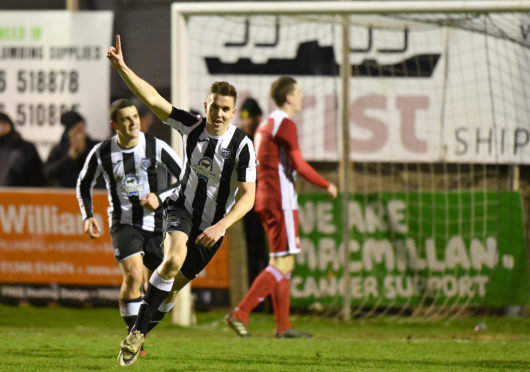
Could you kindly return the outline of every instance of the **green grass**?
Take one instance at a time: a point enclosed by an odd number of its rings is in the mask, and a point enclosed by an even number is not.
[[[273,338],[274,321],[272,315],[253,314],[250,328],[253,338],[239,339],[224,325],[222,312],[197,313],[197,326],[183,328],[172,325],[167,318],[146,340],[145,345],[148,355],[126,369],[132,371],[401,371],[530,371],[530,318],[469,318],[447,321],[443,319],[386,318],[355,320],[348,325],[336,319],[325,319],[314,316],[293,316],[292,320],[298,328],[315,334],[313,339],[279,340]],[[0,306],[0,371],[117,371],[125,369],[116,365],[119,343],[125,335],[125,329],[117,309],[106,308],[84,309]],[[473,327],[482,321],[488,326],[484,331],[474,332]]]

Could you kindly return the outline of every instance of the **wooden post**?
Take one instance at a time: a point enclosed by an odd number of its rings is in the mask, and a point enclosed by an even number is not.
[[[344,288],[343,305],[343,319],[348,322],[351,318],[351,301],[350,274],[349,264],[350,260],[349,243],[350,238],[349,221],[349,200],[351,183],[350,181],[352,164],[350,160],[349,100],[349,91],[351,75],[351,66],[349,57],[350,49],[350,31],[349,16],[345,15],[341,17],[343,22],[342,27],[342,56],[340,73],[341,75],[341,85],[342,89],[341,94],[341,121],[342,153],[340,171],[340,190],[342,194],[342,220],[343,224],[342,231],[342,243],[344,248],[343,267],[343,276],[342,274]]]
[[[232,225],[227,233],[229,254],[228,255],[229,264],[230,286],[230,301],[232,310],[244,296],[249,287],[248,278],[247,254],[243,220],[239,220],[233,225]]]

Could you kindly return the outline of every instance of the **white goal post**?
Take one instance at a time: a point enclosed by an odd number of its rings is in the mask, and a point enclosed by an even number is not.
[[[171,81],[172,103],[187,110],[197,105],[196,99],[190,96],[190,89],[198,83],[196,77],[190,75],[189,51],[198,46],[190,44],[190,36],[188,23],[191,17],[218,16],[234,17],[271,16],[299,16],[336,17],[335,22],[341,25],[341,34],[332,36],[342,41],[341,55],[337,58],[340,62],[339,85],[336,89],[338,105],[339,138],[350,138],[350,120],[352,115],[349,95],[351,91],[350,83],[352,70],[340,66],[351,66],[350,48],[355,41],[350,30],[349,15],[384,15],[399,14],[420,15],[439,14],[526,13],[530,12],[530,0],[504,0],[494,1],[484,0],[452,1],[432,0],[434,1],[304,1],[282,2],[201,2],[173,3],[171,10],[171,62],[172,70]],[[342,164],[339,177],[342,195],[342,226],[351,226],[349,207],[352,164],[349,141],[337,141],[340,147],[333,156],[323,152],[322,159],[336,161]],[[349,283],[346,279],[344,286],[343,314],[346,320],[352,315]],[[443,144],[427,162],[433,163],[449,161],[454,162],[453,158],[445,158]],[[349,229],[342,229],[342,241],[349,241],[351,237]],[[390,153],[374,160],[386,162],[392,161]],[[179,306],[190,307],[186,302],[190,299],[188,286],[187,300],[181,298]],[[470,158],[469,163],[481,163],[480,153],[476,158]],[[204,39],[205,48],[211,47],[216,42]],[[344,265],[344,276],[350,276],[349,265]],[[517,159],[509,158],[504,163],[518,164]],[[343,249],[343,261],[347,262],[348,249]],[[412,162],[411,158],[404,157],[399,161]],[[487,162],[496,162],[500,155],[496,154],[492,160]],[[179,140],[178,135],[172,131],[175,140]],[[193,89],[207,90],[207,86]],[[359,158],[371,162],[375,159]],[[444,22],[437,19],[430,22]],[[445,96],[441,101],[446,105]],[[227,72],[228,79],[232,76]],[[429,134],[434,138],[438,135]]]

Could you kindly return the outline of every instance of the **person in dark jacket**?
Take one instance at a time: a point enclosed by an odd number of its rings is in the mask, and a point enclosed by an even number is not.
[[[43,186],[45,181],[42,168],[42,162],[36,149],[32,143],[25,141],[15,129],[12,121],[8,115],[4,113],[0,113],[0,186],[21,187],[26,187]]]
[[[249,286],[259,274],[268,264],[269,258],[265,232],[261,222],[254,208],[243,217],[245,236],[247,247],[248,280]],[[242,104],[240,110],[240,119],[238,125],[253,142],[254,136],[256,130],[262,119],[263,113],[258,103],[255,99],[249,97]]]
[[[61,123],[65,128],[60,141],[57,145],[53,147],[44,166],[44,172],[47,179],[51,186],[70,188],[75,188],[78,176],[91,149],[98,141],[93,140],[87,135],[86,128],[86,121],[80,114],[74,111],[70,111],[61,114]]]

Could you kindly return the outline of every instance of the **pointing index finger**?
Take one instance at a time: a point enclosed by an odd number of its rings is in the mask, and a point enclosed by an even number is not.
[[[120,35],[117,35],[116,38],[116,49],[117,53],[120,53],[121,51],[121,39]]]

